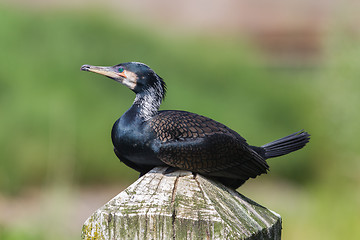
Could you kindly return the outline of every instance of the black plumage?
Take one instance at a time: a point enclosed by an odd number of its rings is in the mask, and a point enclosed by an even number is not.
[[[166,86],[163,80],[153,70],[143,63],[129,62],[109,67],[102,67],[83,65],[81,70],[99,73],[115,80],[127,86],[136,93],[135,101],[128,111],[115,122],[112,131],[112,138],[115,153],[120,160],[128,166],[143,174],[157,166],[167,166],[177,169],[183,169],[214,178],[232,188],[237,188],[249,178],[254,178],[262,173],[266,173],[269,168],[266,159],[287,154],[302,148],[309,140],[309,133],[301,131],[259,147],[249,145],[243,137],[223,124],[206,117],[191,112],[171,110],[157,111],[166,93]]]

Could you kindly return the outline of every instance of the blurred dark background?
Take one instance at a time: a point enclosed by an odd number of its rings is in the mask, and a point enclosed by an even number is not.
[[[137,173],[119,162],[113,153],[110,133],[112,125],[133,103],[134,94],[123,86],[101,76],[80,72],[81,64],[112,65],[129,61],[146,62],[169,84],[167,97],[161,108],[187,110],[211,117],[237,131],[253,145],[260,145],[305,128],[312,136],[310,144],[302,150],[287,156],[269,161],[270,173],[249,181],[237,191],[279,213],[283,218],[283,239],[358,239],[360,219],[360,150],[359,145],[360,123],[360,28],[359,1],[315,1],[286,0],[265,1],[208,0],[168,2],[163,0],[147,1],[84,1],[3,0],[0,4],[0,127],[0,239],[79,239],[83,222],[97,209],[137,179]]]

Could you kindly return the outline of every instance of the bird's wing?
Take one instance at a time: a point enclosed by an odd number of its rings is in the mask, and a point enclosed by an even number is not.
[[[260,174],[266,172],[268,166],[264,159],[249,147],[244,138],[234,131],[222,124],[211,119],[197,114],[181,111],[160,111],[158,115],[153,118],[150,125],[153,129],[160,143],[157,151],[157,155],[160,160],[171,166],[196,172],[212,176],[247,179],[250,177],[255,177]]]

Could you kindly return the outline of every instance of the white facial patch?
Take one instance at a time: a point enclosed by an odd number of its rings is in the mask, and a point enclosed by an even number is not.
[[[134,90],[134,88],[135,88],[137,84],[137,80],[138,78],[136,74],[132,72],[128,71],[125,70],[124,73],[126,76],[127,77],[123,79],[122,84],[123,84],[129,88],[129,89]]]

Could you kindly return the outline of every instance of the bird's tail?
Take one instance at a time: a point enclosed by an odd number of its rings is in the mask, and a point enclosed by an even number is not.
[[[281,156],[300,149],[304,147],[309,141],[310,139],[310,135],[306,132],[303,130],[269,143],[262,146],[261,147],[265,152],[265,157],[267,158],[271,158]]]

